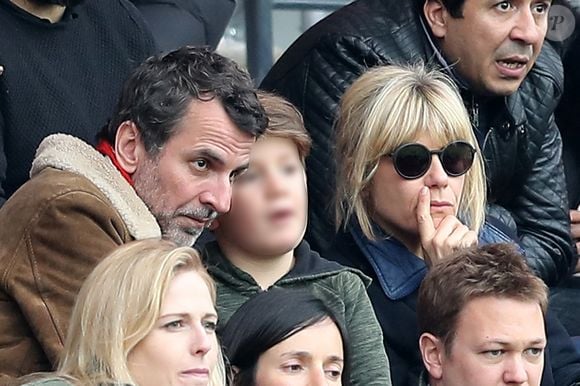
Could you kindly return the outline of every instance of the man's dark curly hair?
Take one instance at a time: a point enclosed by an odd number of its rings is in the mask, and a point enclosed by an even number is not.
[[[192,100],[207,101],[215,98],[220,101],[229,117],[240,130],[256,137],[262,134],[268,124],[266,114],[258,100],[255,87],[248,73],[233,61],[212,51],[206,47],[184,47],[166,54],[150,57],[136,69],[125,83],[114,114],[108,125],[101,130],[98,137],[113,144],[119,126],[126,121],[131,121],[137,126],[146,150],[151,154],[156,154],[171,136],[176,126],[185,115]]]

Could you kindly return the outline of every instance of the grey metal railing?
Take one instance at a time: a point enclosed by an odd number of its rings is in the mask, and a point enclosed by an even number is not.
[[[259,84],[271,67],[273,63],[272,10],[277,9],[300,10],[327,10],[332,11],[351,2],[353,0],[243,0],[245,9],[247,63],[248,69],[255,81]]]

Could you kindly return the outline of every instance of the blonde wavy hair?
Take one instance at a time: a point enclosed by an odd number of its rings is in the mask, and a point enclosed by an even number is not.
[[[166,292],[173,278],[179,273],[192,271],[197,273],[207,285],[214,304],[216,300],[216,292],[214,283],[203,266],[198,251],[188,247],[177,247],[173,242],[162,240],[145,240],[128,243],[116,249],[100,263],[88,277],[80,290],[73,310],[64,351],[57,373],[75,384],[81,385],[118,384],[136,384],[129,371],[127,361],[128,355],[134,347],[146,337],[153,328],[159,317]],[[209,385],[214,386],[225,386],[225,368],[219,345],[216,337],[216,348],[218,352],[218,363],[211,372]]]
[[[337,187],[335,206],[336,227],[346,226],[353,215],[357,219],[366,238],[375,239],[370,216],[371,209],[367,190],[382,158],[403,144],[413,142],[422,134],[444,144],[457,140],[468,141],[477,151],[474,164],[466,174],[464,187],[459,202],[458,215],[471,230],[479,231],[485,216],[486,186],[483,161],[466,109],[453,81],[439,71],[429,69],[421,63],[405,66],[391,65],[372,68],[355,81],[342,97],[336,127]]]

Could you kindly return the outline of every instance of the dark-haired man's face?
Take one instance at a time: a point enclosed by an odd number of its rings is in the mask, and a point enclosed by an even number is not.
[[[475,92],[486,95],[510,95],[516,91],[534,64],[541,49],[547,30],[549,6],[552,0],[465,0],[462,10],[463,17],[454,18],[443,7],[440,24],[430,22],[432,32],[439,40],[442,51],[448,62],[454,65],[457,71]],[[437,4],[437,0],[429,1]]]
[[[231,199],[233,178],[248,167],[251,148],[254,142],[254,137],[238,129],[217,99],[206,101],[192,101],[187,112],[175,129],[174,133],[156,154],[140,161],[133,176],[135,190],[157,219],[164,237],[173,241],[179,245],[191,246],[205,227],[218,215],[229,211]]]

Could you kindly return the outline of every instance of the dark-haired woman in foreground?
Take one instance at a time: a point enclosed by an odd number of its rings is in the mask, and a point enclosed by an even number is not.
[[[230,319],[221,333],[221,339],[224,350],[234,372],[234,386],[283,386],[348,385],[347,337],[342,324],[319,299],[304,291],[275,288],[268,291],[260,293],[242,305]]]

